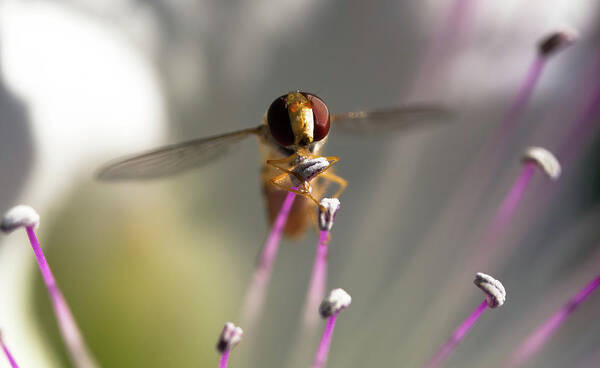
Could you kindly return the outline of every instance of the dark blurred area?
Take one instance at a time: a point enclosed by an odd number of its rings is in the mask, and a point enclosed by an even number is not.
[[[7,174],[1,176],[0,186],[2,190],[0,193],[0,205],[4,208],[9,208],[21,194],[32,166],[33,154],[33,147],[26,105],[16,96],[10,91],[2,79],[0,77],[0,137],[2,137],[2,141],[0,145],[0,166]]]

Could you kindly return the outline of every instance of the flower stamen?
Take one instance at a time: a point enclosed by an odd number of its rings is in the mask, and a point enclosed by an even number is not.
[[[3,341],[2,333],[0,330],[0,345],[12,368],[19,368],[18,365],[15,360],[10,351]]]
[[[324,296],[326,286],[327,274],[327,268],[328,246],[330,239],[330,231],[332,228],[335,216],[340,206],[340,201],[336,198],[324,198],[320,203],[318,217],[320,230],[316,253],[305,305],[304,310],[303,328],[308,331],[312,330],[318,320],[314,312],[318,307],[320,302]]]
[[[324,299],[319,308],[320,315],[324,318],[328,318],[328,320],[324,331],[313,363],[312,368],[322,368],[326,362],[330,348],[333,331],[335,327],[336,321],[340,311],[347,308],[351,303],[351,296],[344,290],[339,288],[331,291],[328,297]]]
[[[28,236],[38,263],[39,268],[50,297],[60,332],[74,365],[80,368],[88,368],[97,367],[97,364],[88,349],[65,299],[56,282],[48,264],[34,230],[35,227],[39,226],[39,216],[35,210],[28,206],[20,205],[12,208],[3,217],[0,227],[4,232],[10,232],[20,227],[25,227]]]
[[[235,326],[232,322],[227,322],[224,327],[220,335],[216,346],[217,350],[221,355],[220,363],[219,364],[219,368],[227,368],[228,364],[229,355],[232,348],[238,344],[241,340],[243,336],[243,330],[239,327]]]
[[[456,348],[487,307],[494,308],[498,307],[504,304],[506,297],[506,292],[502,284],[497,280],[487,274],[477,273],[474,282],[486,295],[486,297],[467,318],[457,328],[452,335],[430,361],[425,367],[432,368],[440,367],[445,360],[456,350]]]
[[[600,286],[600,275],[598,275],[581,290],[571,299],[529,336],[525,340],[514,354],[512,360],[511,366],[517,367],[522,365],[531,357],[551,338],[554,333],[567,319],[589,296],[592,292]]]
[[[263,248],[260,260],[254,272],[252,282],[248,290],[244,303],[242,321],[247,328],[252,331],[259,314],[262,308],[271,276],[273,264],[279,249],[279,245],[285,225],[295,199],[296,193],[289,191],[273,224],[271,231]]]

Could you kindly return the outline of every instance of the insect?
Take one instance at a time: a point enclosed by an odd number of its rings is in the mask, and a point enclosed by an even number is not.
[[[273,222],[288,191],[294,192],[301,196],[294,203],[284,231],[286,235],[293,237],[302,234],[311,221],[310,210],[319,203],[317,198],[324,193],[327,185],[332,182],[340,186],[334,196],[339,196],[348,183],[328,168],[340,159],[335,156],[320,156],[321,152],[330,134],[330,127],[361,134],[379,130],[407,129],[426,121],[436,121],[449,115],[446,109],[430,106],[417,106],[365,112],[355,112],[331,115],[324,101],[313,93],[293,91],[279,97],[273,101],[259,126],[212,137],[196,139],[160,148],[117,160],[101,169],[98,174],[99,180],[130,180],[149,179],[176,174],[207,164],[225,153],[233,146],[250,136],[258,137],[263,153],[264,163],[261,174],[269,219]],[[303,162],[323,158],[327,160],[328,165],[318,172],[317,177],[305,180],[292,170]]]

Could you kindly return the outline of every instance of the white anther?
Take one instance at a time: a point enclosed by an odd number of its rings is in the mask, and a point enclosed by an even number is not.
[[[492,276],[480,272],[476,274],[474,284],[482,290],[487,296],[487,300],[489,308],[495,308],[503,305],[506,300],[506,292],[504,287],[500,281],[493,278]]]
[[[330,231],[333,225],[336,213],[340,207],[340,203],[339,199],[335,198],[324,198],[320,201],[319,212],[319,226],[320,230],[325,230]]]
[[[561,173],[561,168],[560,164],[555,156],[551,152],[544,148],[540,147],[528,147],[523,156],[523,162],[532,162],[536,164],[553,180],[557,180]]]
[[[319,158],[307,159],[302,161],[291,170],[303,180],[301,182],[296,176],[292,175],[291,177],[292,185],[295,187],[299,187],[303,185],[325,170],[330,164],[330,163],[326,158],[322,157],[317,157]]]
[[[331,291],[329,295],[322,302],[319,307],[319,313],[323,318],[327,318],[340,311],[346,308],[351,304],[352,298],[345,290],[339,288]]]
[[[538,45],[539,51],[542,56],[548,56],[557,52],[573,44],[578,38],[578,32],[574,29],[570,27],[563,27],[563,28],[553,33],[541,40]]]
[[[20,227],[38,227],[40,220],[39,214],[31,207],[26,205],[17,205],[6,212],[2,219],[2,221],[0,225],[0,229],[4,232],[8,233]]]
[[[232,322],[227,322],[224,327],[219,338],[217,345],[217,350],[223,354],[227,349],[231,349],[240,342],[243,336],[243,330],[239,327],[235,326]]]

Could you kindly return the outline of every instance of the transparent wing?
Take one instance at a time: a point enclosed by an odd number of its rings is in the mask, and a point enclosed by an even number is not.
[[[234,145],[250,135],[258,133],[258,128],[252,128],[212,137],[197,139],[156,149],[150,151],[116,160],[101,168],[97,175],[98,180],[139,180],[156,178],[180,173],[203,165],[224,154]]]
[[[448,109],[440,106],[430,105],[417,105],[403,107],[379,110],[355,112],[331,115],[330,119],[335,131],[342,131],[354,133],[368,133],[387,132],[397,130],[407,130],[421,127],[450,120],[454,114]]]

